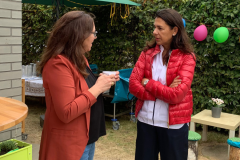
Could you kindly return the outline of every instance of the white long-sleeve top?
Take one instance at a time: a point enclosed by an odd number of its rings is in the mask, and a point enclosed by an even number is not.
[[[166,128],[168,128],[168,120],[169,112],[168,107],[169,107],[168,103],[165,102],[159,99],[156,99],[156,101],[145,100],[142,108],[139,112],[137,119],[142,122],[151,125]],[[152,66],[152,78],[153,80],[161,82],[164,85],[166,85],[166,76],[167,66],[163,64],[162,58],[162,54],[164,50],[163,46],[160,46],[160,50],[161,52],[155,55]],[[177,129],[181,128],[184,124],[177,124],[175,125],[170,125],[169,128],[172,129]],[[170,51],[169,54],[171,53]]]

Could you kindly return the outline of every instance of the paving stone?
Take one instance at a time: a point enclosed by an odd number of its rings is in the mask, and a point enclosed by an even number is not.
[[[226,144],[213,144],[215,145],[211,145],[203,147],[201,151],[203,156],[209,158],[211,160],[227,160],[228,158],[228,145]]]

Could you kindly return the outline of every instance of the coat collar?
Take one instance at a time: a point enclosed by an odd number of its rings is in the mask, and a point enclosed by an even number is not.
[[[145,53],[148,54],[152,57],[156,55],[157,53],[161,52],[160,47],[161,46],[157,45],[153,48],[150,49]],[[181,51],[178,49],[173,49],[171,53],[171,54],[175,54]]]

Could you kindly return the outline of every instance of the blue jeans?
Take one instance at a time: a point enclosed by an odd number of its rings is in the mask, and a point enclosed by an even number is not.
[[[79,159],[82,160],[93,160],[95,149],[95,143],[96,142],[92,143],[88,145],[87,145],[81,158]]]

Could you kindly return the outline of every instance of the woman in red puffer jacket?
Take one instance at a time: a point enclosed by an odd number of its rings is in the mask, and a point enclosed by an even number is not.
[[[135,115],[138,119],[137,130],[136,151],[135,156],[135,160],[157,160],[160,151],[161,160],[187,160],[188,150],[188,123],[191,119],[193,100],[191,88],[191,84],[193,79],[196,61],[192,45],[191,45],[183,24],[182,18],[178,12],[172,9],[165,9],[157,12],[154,24],[155,28],[153,32],[154,38],[151,42],[148,42],[135,65],[129,80],[129,91],[139,99],[136,104]]]

